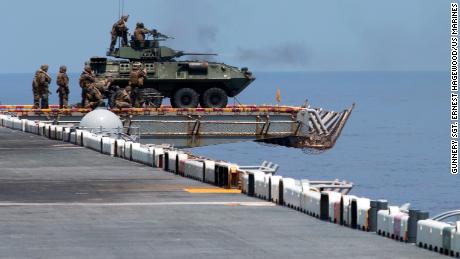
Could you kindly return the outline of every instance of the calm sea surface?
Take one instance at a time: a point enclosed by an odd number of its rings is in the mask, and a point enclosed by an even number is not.
[[[434,214],[447,210],[460,209],[460,175],[454,176],[449,173],[449,122],[449,73],[437,72],[335,72],[313,73],[256,73],[257,80],[238,97],[239,102],[247,104],[266,104],[275,103],[276,88],[280,87],[282,95],[282,104],[291,105],[302,105],[307,98],[312,106],[335,110],[341,110],[356,102],[357,106],[336,145],[333,149],[320,154],[312,155],[297,149],[246,142],[195,148],[194,153],[218,159],[224,159],[244,165],[260,164],[264,159],[281,165],[278,174],[285,176],[315,180],[326,179],[345,179],[354,183],[353,194],[374,198],[384,198],[395,204],[411,203],[413,208],[427,210]],[[0,101],[4,104],[32,104],[31,85],[32,74],[15,74],[13,75],[0,75]],[[78,74],[71,74],[72,85],[70,102],[75,103],[79,101]],[[57,104],[57,96],[54,92],[50,101]]]

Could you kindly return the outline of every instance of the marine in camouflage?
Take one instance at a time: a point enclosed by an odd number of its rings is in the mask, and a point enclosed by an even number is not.
[[[147,73],[146,69],[142,69],[142,65],[139,61],[133,64],[133,67],[131,73],[130,71],[129,89],[131,92],[131,103],[134,103],[135,108],[140,106],[139,101],[138,94],[139,88],[143,87],[145,78]]]
[[[95,82],[95,77],[92,71],[90,66],[85,66],[84,71],[81,73],[79,81],[79,84],[82,89],[81,97],[82,97],[81,103],[81,107],[85,107],[86,106],[87,98],[87,93],[86,93],[89,86]]]
[[[117,89],[117,92],[116,90],[114,99],[114,103],[113,107],[121,109],[122,108],[130,108],[132,107],[130,94],[129,93],[126,89],[122,88],[123,89]]]
[[[93,83],[89,85],[86,90],[86,102],[84,107],[87,108],[95,109],[103,104],[103,96],[97,88],[95,84]]]
[[[133,37],[134,43],[138,46],[136,47],[144,48],[145,46],[145,42],[146,34],[152,33],[151,32],[151,31],[145,28],[143,23],[137,23],[136,26]]]
[[[127,16],[122,16],[117,22],[113,24],[111,34],[111,38],[110,51],[114,50],[116,44],[116,40],[117,40],[119,36],[122,40],[122,46],[128,46],[128,38],[127,40],[128,33],[127,20],[128,22],[129,15],[125,15]]]
[[[38,87],[38,85],[36,81],[39,70],[37,70],[32,81],[33,100],[34,108],[34,109],[38,109],[40,106],[40,97]]]
[[[36,73],[35,78],[33,84],[33,89],[35,86],[34,101],[34,106],[38,106],[38,101],[39,99],[40,104],[40,108],[45,109],[49,108],[48,99],[49,93],[50,95],[49,89],[49,85],[52,81],[50,76],[48,73],[48,65],[44,64],[40,68]],[[36,103],[36,98],[38,95],[38,99],[37,102]]]
[[[59,96],[59,107],[60,109],[64,108],[68,108],[69,88],[69,78],[66,72],[67,70],[66,65],[65,67],[64,65],[60,67],[59,72],[57,76],[56,81],[58,88],[56,92]]]

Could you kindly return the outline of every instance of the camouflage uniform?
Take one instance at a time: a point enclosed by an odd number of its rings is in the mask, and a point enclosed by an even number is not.
[[[151,33],[151,31],[145,28],[143,23],[137,23],[136,28],[134,32],[134,40],[136,43],[138,47],[143,48],[145,47],[145,35],[149,33]]]
[[[69,107],[68,106],[69,86],[69,79],[66,73],[66,66],[61,66],[59,72],[57,76],[56,82],[58,86],[56,93],[60,94],[59,95],[59,107],[60,109]]]
[[[49,108],[48,102],[49,90],[49,85],[51,82],[51,78],[47,72],[48,70],[48,64],[47,66],[46,64],[41,66],[41,67],[37,72],[35,78],[35,84],[37,92],[36,93],[38,94],[40,101],[40,105],[42,109],[46,109]]]
[[[32,83],[33,97],[33,101],[34,107],[32,108],[38,109],[40,106],[40,98],[37,81],[36,80],[40,70],[37,70],[34,77]]]
[[[142,69],[141,67],[141,63],[137,62],[133,64],[133,68],[130,74],[129,89],[131,92],[131,103],[134,103],[134,107],[138,107],[140,106],[138,98],[138,89],[144,85],[144,80],[146,76],[146,70]]]
[[[96,88],[100,91],[100,93],[104,95],[104,93],[108,92],[112,83],[113,79],[110,77],[106,77],[108,78],[97,80],[96,80],[95,84]]]
[[[79,84],[82,89],[82,92],[81,97],[82,95],[81,107],[85,107],[86,105],[87,99],[86,95],[87,89],[91,84],[95,82],[95,78],[93,72],[91,71],[91,67],[87,66],[85,66],[85,68],[83,72],[81,73],[79,81]]]
[[[110,51],[113,51],[116,43],[117,38],[120,37],[122,38],[122,46],[127,46],[128,44],[127,33],[128,35],[128,29],[126,23],[128,21],[129,15],[125,16],[123,16],[114,24],[113,25],[111,33],[111,40]]]
[[[97,88],[94,83],[93,83],[89,85],[86,90],[86,101],[85,108],[89,108],[94,109],[98,107],[103,104],[103,97],[99,90]]]
[[[114,106],[116,108],[122,109],[120,108],[130,108],[132,107],[131,103],[131,99],[129,94],[127,90],[125,89],[120,89],[115,93],[115,97]]]

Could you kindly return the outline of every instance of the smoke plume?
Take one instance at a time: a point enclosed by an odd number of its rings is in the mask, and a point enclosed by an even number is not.
[[[309,52],[306,46],[302,44],[298,43],[287,42],[265,49],[252,49],[248,48],[238,47],[236,56],[239,60],[251,62],[256,63],[261,65],[274,64],[274,63],[278,64],[287,65],[295,67],[304,67],[308,63],[309,57]]]

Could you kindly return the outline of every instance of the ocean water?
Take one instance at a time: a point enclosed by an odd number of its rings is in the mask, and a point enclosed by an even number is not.
[[[353,194],[375,199],[384,198],[397,205],[409,202],[411,207],[428,211],[433,214],[452,209],[460,209],[460,175],[455,176],[450,174],[449,91],[449,72],[300,72],[278,73],[261,72],[255,74],[257,79],[249,88],[237,97],[239,102],[246,104],[275,104],[276,89],[281,88],[281,103],[287,105],[302,105],[307,98],[312,106],[332,110],[341,110],[356,102],[356,107],[334,148],[319,154],[308,154],[298,149],[248,142],[244,142],[195,148],[191,149],[194,153],[218,159],[223,159],[243,165],[260,164],[264,159],[280,165],[279,175],[301,179],[321,180],[344,179],[354,183]],[[0,101],[4,104],[28,104],[32,102],[31,85],[32,74],[16,74],[12,75],[0,75]],[[71,74],[71,90],[70,103],[79,102],[78,74]],[[52,103],[58,103],[55,92],[50,99]]]

